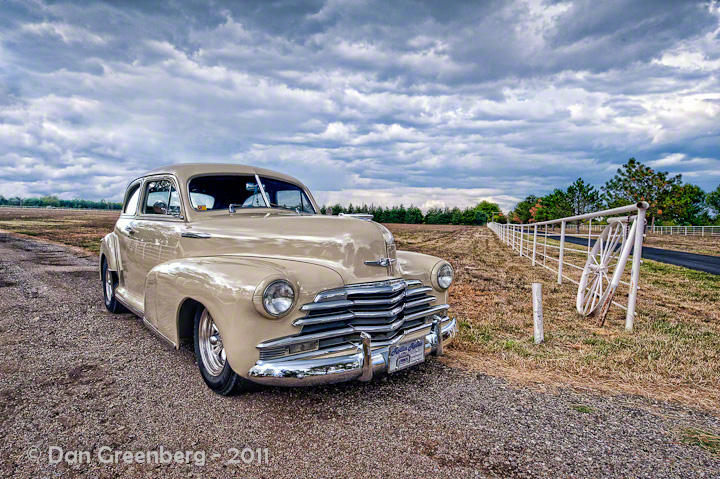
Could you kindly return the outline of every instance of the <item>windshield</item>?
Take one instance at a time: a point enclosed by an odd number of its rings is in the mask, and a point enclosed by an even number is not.
[[[315,210],[303,190],[299,186],[286,182],[261,176],[261,181],[271,207],[277,207],[295,210],[306,213],[314,214]]]
[[[202,211],[226,210],[232,205],[236,208],[265,208],[269,207],[296,210],[300,212],[315,214],[315,210],[305,193],[299,186],[286,182],[269,178],[261,178],[270,205],[266,204],[255,175],[211,175],[193,178],[188,185],[190,203],[194,209]]]

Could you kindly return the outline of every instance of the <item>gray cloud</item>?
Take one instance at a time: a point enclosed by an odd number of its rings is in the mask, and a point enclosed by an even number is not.
[[[534,0],[507,2],[325,1],[309,2],[205,2],[135,3],[5,2],[0,22],[0,195],[60,194],[65,197],[119,198],[129,177],[161,164],[192,161],[233,161],[279,169],[302,178],[324,201],[465,205],[489,197],[507,207],[530,192],[540,194],[580,177],[602,184],[629,155],[684,176],[708,189],[720,183],[720,55],[718,3],[546,1]]]

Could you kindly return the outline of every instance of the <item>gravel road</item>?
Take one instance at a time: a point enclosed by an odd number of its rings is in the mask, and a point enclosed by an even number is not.
[[[0,237],[0,353],[5,358],[0,365],[0,477],[223,477],[234,474],[251,477],[720,477],[720,458],[680,440],[679,431],[689,426],[718,431],[720,420],[708,413],[631,397],[611,397],[566,391],[547,393],[509,385],[502,379],[451,368],[434,359],[415,369],[366,384],[356,383],[308,389],[260,389],[256,392],[228,398],[216,396],[207,389],[198,374],[191,350],[172,351],[142,326],[141,321],[131,315],[114,316],[104,311],[95,257],[83,257],[69,248],[12,237]],[[106,451],[193,451],[188,464],[123,464],[103,464],[113,456]],[[52,445],[68,451],[90,451],[89,458],[77,454],[80,464],[50,464],[49,450]],[[268,448],[258,466],[258,453],[242,449]],[[236,456],[232,448],[238,448],[237,464],[227,463]],[[241,461],[254,457],[253,465]]]

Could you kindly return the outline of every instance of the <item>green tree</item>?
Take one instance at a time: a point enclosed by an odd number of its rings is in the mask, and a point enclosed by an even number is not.
[[[716,222],[720,221],[720,184],[716,189],[710,192],[706,196],[706,204],[713,212],[715,216],[715,220]]]
[[[701,188],[695,185],[688,184],[682,185],[674,185],[669,193],[663,202],[662,208],[659,212],[664,219],[668,219],[679,225],[696,225],[706,222],[701,219],[705,209],[705,194]]]
[[[511,221],[517,223],[528,223],[532,219],[532,215],[530,211],[538,202],[538,198],[534,195],[529,195],[523,200],[517,204],[515,208],[511,213]]]
[[[494,214],[499,213],[500,209],[498,204],[484,200],[475,206],[474,210],[484,212],[488,218],[492,218]]]
[[[662,206],[674,185],[681,185],[681,175],[669,176],[668,172],[658,172],[638,161],[634,158],[630,158],[627,163],[617,170],[617,174],[606,183],[602,188],[604,198],[610,208],[646,200],[649,205],[648,214],[652,226],[662,210]]]
[[[421,224],[423,221],[423,215],[421,210],[416,207],[411,205],[406,211],[405,216],[404,222],[410,224]]]
[[[533,222],[541,222],[560,218],[572,215],[573,213],[572,205],[566,192],[560,189],[556,189],[539,199],[536,203],[530,210],[530,212]]]
[[[486,212],[484,211],[479,210],[475,210],[474,220],[474,224],[479,225],[485,225],[488,221],[488,216]]]
[[[566,191],[565,196],[570,209],[570,216],[581,215],[593,212],[598,210],[601,203],[600,194],[593,186],[586,183],[582,178],[578,178],[575,182],[570,185]],[[576,222],[577,231],[579,231],[581,221]]]

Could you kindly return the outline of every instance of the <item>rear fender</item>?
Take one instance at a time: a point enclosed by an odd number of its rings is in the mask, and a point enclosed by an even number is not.
[[[113,232],[108,234],[101,240],[100,251],[100,258],[104,257],[108,264],[108,268],[113,271],[118,271],[121,269],[120,260],[120,256],[118,253],[118,243],[116,234]],[[99,272],[102,276],[102,271]]]

